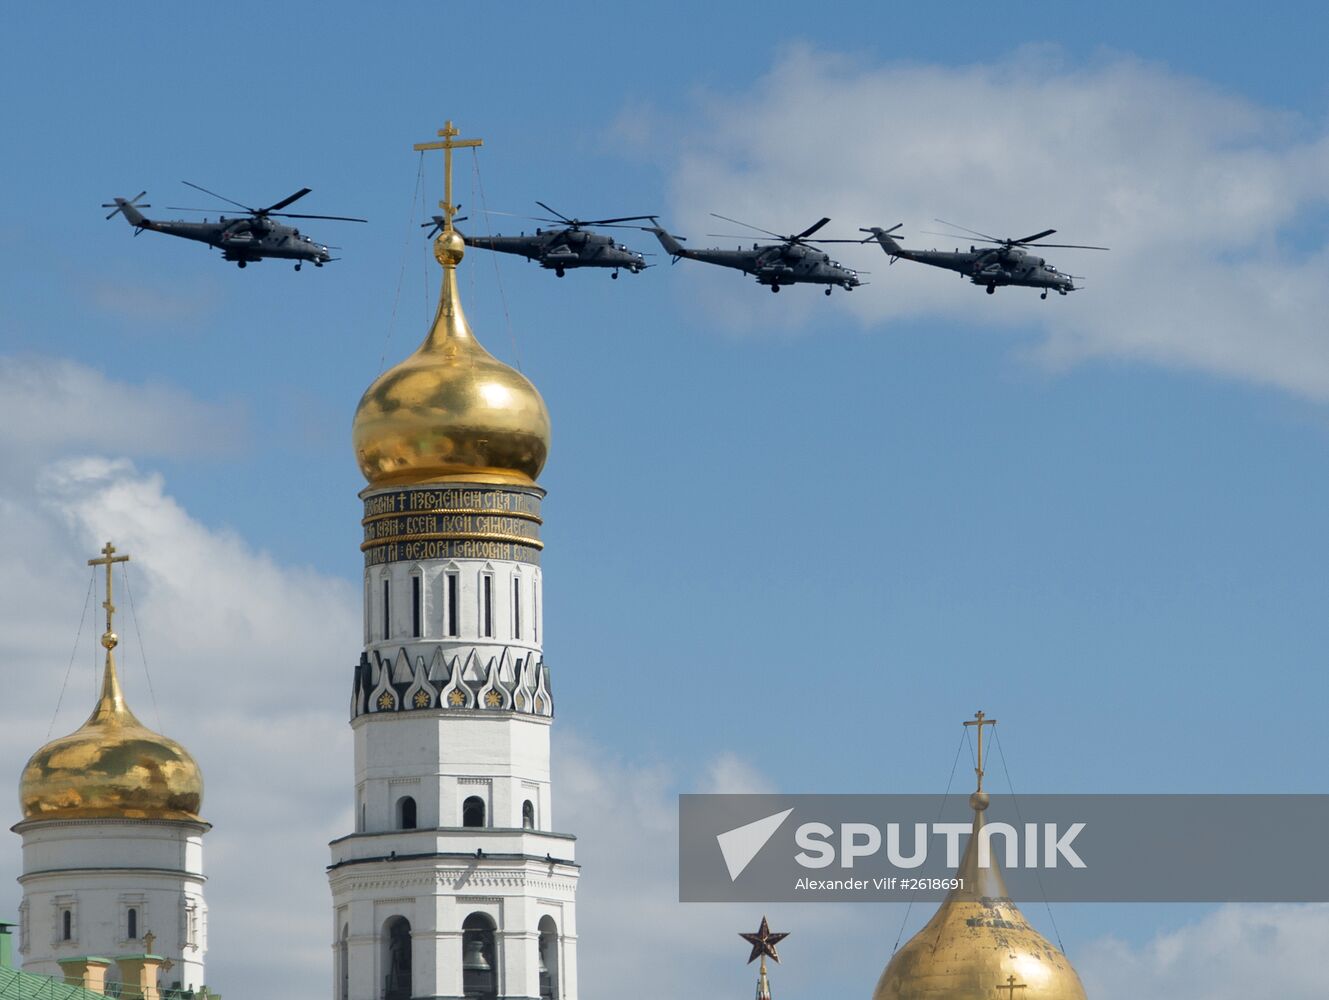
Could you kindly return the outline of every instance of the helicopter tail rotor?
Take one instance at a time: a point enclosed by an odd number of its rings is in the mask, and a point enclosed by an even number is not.
[[[118,214],[124,214],[126,218],[131,224],[141,228],[147,220],[137,209],[152,207],[147,203],[142,203],[138,200],[146,196],[146,189],[130,199],[115,197],[111,203],[104,203],[100,206],[113,209],[105,218],[109,220]]]

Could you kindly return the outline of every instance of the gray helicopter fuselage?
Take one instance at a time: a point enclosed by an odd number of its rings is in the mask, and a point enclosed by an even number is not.
[[[121,197],[114,200],[130,224],[138,230],[146,230],[205,243],[222,251],[224,259],[235,262],[256,262],[264,258],[271,258],[310,261],[319,266],[331,260],[329,248],[300,233],[297,228],[265,219],[220,217],[216,222],[196,222],[173,220],[150,220]]]
[[[1017,247],[998,246],[988,249],[971,246],[968,251],[911,250],[905,248],[883,231],[874,228],[872,234],[889,256],[958,272],[976,284],[989,287],[1008,286],[1032,287],[1057,291],[1062,294],[1076,290],[1072,276],[1056,269],[1041,257]]]
[[[752,244],[750,249],[727,250],[716,248],[688,249],[661,227],[648,227],[657,237],[666,251],[676,258],[689,259],[740,270],[755,277],[759,284],[773,287],[803,283],[838,286],[848,290],[861,284],[857,272],[838,263],[823,251],[798,244]]]
[[[467,246],[522,256],[539,263],[542,267],[558,271],[582,267],[624,269],[636,274],[647,266],[643,255],[607,236],[590,230],[589,229],[537,229],[534,234],[514,236],[462,236]]]

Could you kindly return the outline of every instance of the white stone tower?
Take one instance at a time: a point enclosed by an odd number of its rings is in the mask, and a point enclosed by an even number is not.
[[[45,745],[28,761],[19,784],[23,820],[13,827],[23,842],[22,901],[20,905],[20,951],[25,971],[51,976],[82,975],[87,957],[98,958],[108,980],[131,986],[158,985],[196,990],[203,986],[207,912],[203,894],[202,836],[211,827],[199,817],[203,782],[197,764],[179,744],[143,726],[128,708],[118,679],[113,651],[119,641],[113,629],[112,563],[127,561],[108,541],[101,558],[89,562],[106,567],[106,630],[101,640],[106,652],[101,694],[89,719],[77,731]]]
[[[493,358],[475,339],[462,312],[455,273],[465,245],[452,226],[451,150],[480,142],[457,139],[450,122],[440,141],[415,147],[445,150],[447,185],[435,255],[445,271],[434,326],[417,352],[376,380],[359,403],[352,433],[358,461],[364,476],[365,646],[350,689],[355,751],[355,831],[332,842],[329,877],[333,900],[334,1000],[459,1000],[464,997],[577,1000],[574,837],[555,832],[549,767],[552,702],[548,669],[542,659],[540,504],[544,493],[535,481],[548,454],[549,418],[540,394],[524,376]]]

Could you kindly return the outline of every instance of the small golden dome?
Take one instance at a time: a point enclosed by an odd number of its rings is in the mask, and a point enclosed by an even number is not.
[[[372,487],[448,481],[468,481],[529,484],[535,481],[545,462],[550,442],[550,421],[543,399],[529,380],[488,353],[474,337],[465,318],[457,291],[456,266],[465,252],[461,236],[449,227],[440,233],[434,244],[435,255],[444,268],[444,279],[437,313],[430,333],[416,352],[378,378],[363,395],[354,417],[352,434],[358,465]]]
[[[971,835],[957,874],[964,888],[951,891],[927,925],[893,956],[877,983],[872,1000],[996,1000],[1014,984],[1018,1000],[1085,1000],[1084,988],[1065,955],[1037,932],[1010,900],[994,854],[989,869],[978,868],[978,840],[988,802],[987,793],[980,791],[970,800],[975,813]]]
[[[128,708],[119,684],[111,651],[116,638],[109,630],[102,643],[108,647],[101,695],[89,719],[75,732],[46,744],[29,759],[20,781],[20,799],[24,820],[116,818],[199,821],[203,787],[201,773],[195,761],[179,744],[145,727]]]

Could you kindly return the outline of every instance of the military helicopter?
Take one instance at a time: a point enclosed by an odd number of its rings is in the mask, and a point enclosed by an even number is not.
[[[117,197],[101,206],[114,209],[106,216],[108,220],[121,213],[134,228],[136,236],[145,229],[205,243],[222,251],[224,259],[235,263],[241,268],[265,258],[294,259],[297,272],[305,261],[311,261],[317,267],[336,259],[330,256],[330,247],[314,241],[294,227],[271,221],[273,217],[345,221],[365,223],[366,219],[321,215],[294,214],[279,211],[311,192],[310,188],[304,188],[274,204],[258,209],[248,207],[185,180],[186,185],[243,209],[249,215],[231,218],[221,214],[216,222],[164,221],[147,219],[139,209],[152,207],[140,202],[146,191],[130,199]],[[211,211],[206,209],[167,207],[173,211]]]
[[[971,244],[969,251],[910,250],[902,247],[890,234],[899,229],[902,224],[886,229],[875,227],[859,230],[870,234],[864,243],[875,239],[893,260],[904,259],[956,271],[976,284],[986,286],[987,294],[993,294],[997,286],[1023,286],[1043,289],[1041,298],[1046,299],[1050,290],[1056,290],[1063,296],[1076,289],[1072,275],[1059,271],[1040,257],[1026,252],[1023,248],[1028,246],[1109,250],[1105,247],[1037,242],[1055,233],[1056,229],[1048,229],[1020,239],[999,239],[938,219],[941,224],[960,230],[994,246],[990,249],[978,248]],[[960,238],[957,234],[929,233]]]
[[[647,267],[643,254],[615,241],[613,237],[592,231],[586,227],[639,228],[620,224],[628,222],[651,220],[652,216],[640,216],[585,220],[567,217],[538,200],[537,205],[558,218],[532,217],[532,221],[554,224],[554,228],[546,229],[537,228],[534,235],[506,236],[463,236],[466,245],[526,257],[564,278],[567,269],[588,267],[612,269],[611,278],[617,279],[620,268],[635,274]],[[423,223],[424,227],[434,227],[430,234],[443,226],[442,216],[434,216],[432,222]]]
[[[809,283],[826,285],[825,294],[830,295],[834,285],[849,291],[861,284],[857,272],[834,261],[815,244],[830,242],[864,242],[859,240],[811,240],[806,239],[830,222],[829,218],[823,218],[800,233],[784,236],[711,212],[713,217],[751,229],[779,240],[777,244],[752,244],[751,249],[726,250],[717,248],[690,250],[681,245],[685,238],[671,235],[652,218],[652,226],[643,228],[655,234],[675,263],[682,258],[733,268],[755,276],[759,284],[770,286],[772,293],[778,293],[783,285]],[[746,239],[751,237],[740,236],[731,238]]]

